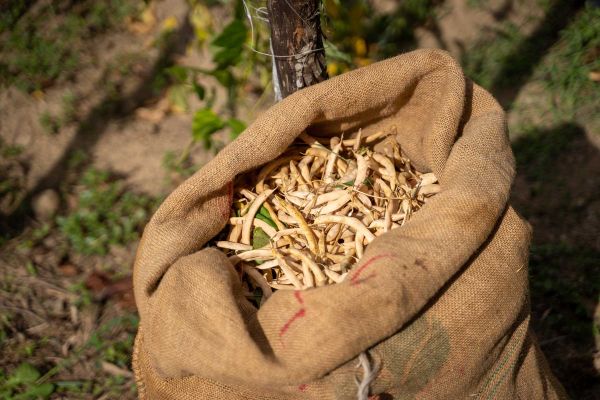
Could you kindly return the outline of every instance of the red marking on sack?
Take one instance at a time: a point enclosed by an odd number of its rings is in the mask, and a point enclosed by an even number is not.
[[[373,272],[374,273],[372,273],[365,277],[363,277],[357,280],[351,281],[351,285],[358,285],[376,276],[377,274]]]
[[[286,322],[280,330],[279,335],[280,338],[285,334],[291,325],[294,321],[305,316],[306,312],[305,308],[303,307],[302,307]],[[294,291],[294,295],[299,304],[303,305],[305,303],[304,302],[301,291]],[[282,341],[282,345],[284,345],[283,343]]]
[[[304,317],[306,313],[306,309],[302,308],[294,314],[283,326],[280,330],[279,335],[280,337],[284,335],[290,327],[293,322],[300,318]]]
[[[308,386],[307,384],[302,384],[298,386],[298,390],[302,392],[305,392],[307,390]]]
[[[360,267],[356,271],[351,277],[350,282],[352,286],[357,285],[375,276],[377,274],[373,273],[365,277],[359,276],[370,266],[376,261],[383,258],[388,258],[393,256],[386,254],[382,255],[374,256],[368,260]]]

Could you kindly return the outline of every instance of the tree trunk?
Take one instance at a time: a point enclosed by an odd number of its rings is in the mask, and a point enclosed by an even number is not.
[[[303,88],[328,79],[320,20],[320,0],[269,0],[268,5],[271,33],[271,44],[274,57],[274,80],[277,96],[277,83],[282,99],[292,93]]]

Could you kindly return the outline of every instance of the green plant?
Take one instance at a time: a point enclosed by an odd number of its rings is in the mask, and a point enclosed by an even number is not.
[[[583,111],[590,115],[597,115],[600,110],[600,86],[598,82],[591,79],[590,74],[600,72],[600,8],[590,4],[580,12],[572,23],[560,33],[560,40],[538,72],[539,76],[557,100],[559,106],[566,116],[572,118],[577,110]]]
[[[241,3],[235,6],[234,19],[218,34],[213,36],[209,46],[215,66],[211,69],[194,68],[177,65],[166,68],[160,82],[167,78],[170,83],[168,91],[168,97],[173,107],[182,112],[187,111],[189,107],[187,99],[190,94],[194,94],[203,104],[201,108],[195,111],[193,116],[191,141],[178,158],[168,154],[164,161],[166,167],[170,170],[183,170],[182,164],[188,159],[191,148],[199,142],[206,149],[218,150],[219,145],[214,139],[214,134],[222,130],[228,130],[230,139],[237,137],[246,127],[245,123],[236,118],[236,108],[238,93],[248,80],[251,73],[256,70],[268,67],[256,62],[254,55],[247,47],[249,33],[244,21],[245,17]],[[216,89],[209,90],[199,82],[199,76],[211,77],[220,85],[226,89],[226,108],[217,113],[214,106],[217,95]],[[201,46],[206,45],[206,39],[213,34],[197,26],[195,30],[198,37],[197,43]],[[203,5],[193,4],[193,7],[206,7]],[[192,13],[192,24],[197,13]]]
[[[22,154],[24,149],[22,146],[18,145],[6,145],[2,139],[0,139],[0,157],[3,158],[13,158],[18,156]]]
[[[505,69],[516,48],[524,39],[523,35],[515,24],[509,22],[504,24],[496,31],[483,38],[465,53],[462,58],[462,64],[466,75],[478,84],[488,89],[499,83],[504,84],[510,83],[513,76],[519,74],[524,68],[528,68],[530,61],[525,53],[514,62],[510,67],[510,73],[507,73]]]
[[[80,183],[80,189],[77,195],[77,206],[69,215],[57,217],[57,221],[60,231],[68,240],[73,250],[83,254],[106,254],[110,245],[122,245],[137,238],[140,230],[147,220],[155,202],[151,198],[126,191],[123,181],[112,181],[108,172],[90,168],[84,173]]]
[[[92,294],[88,289],[83,282],[78,282],[80,283],[76,283],[69,287],[69,291],[76,294],[78,296],[74,303],[78,307],[83,307],[91,305],[93,301]]]
[[[66,125],[75,121],[76,119],[76,104],[77,98],[74,93],[70,91],[66,91],[61,98],[62,108],[60,115],[52,115],[47,111],[41,112],[39,119],[40,124],[47,133],[54,134],[58,133],[62,126]]]
[[[86,43],[92,36],[117,26],[125,16],[130,15],[140,9],[142,1],[130,1],[112,0],[101,2],[87,0],[76,2],[69,2],[66,7],[50,2],[40,7],[31,7],[22,0],[10,5],[8,12],[0,18],[0,30],[10,27],[5,35],[0,36],[0,85],[6,86],[12,85],[29,92],[45,88],[61,77],[66,77],[73,73],[79,65],[79,54],[85,49]],[[51,18],[59,22],[55,27],[47,28],[46,21]]]
[[[66,91],[63,95],[61,101],[62,99],[62,112],[61,119],[64,124],[72,123],[76,118],[76,105],[77,97],[74,93],[70,91]]]
[[[2,13],[0,13],[0,33],[7,31],[13,27],[13,26],[26,11],[29,6],[29,1],[25,0],[14,0],[5,4],[2,9]]]
[[[46,110],[40,114],[39,120],[40,124],[45,131],[50,134],[56,134],[60,130],[61,124],[59,119],[48,112]]]
[[[5,377],[4,373],[0,373],[0,398],[4,399],[21,400],[27,400],[46,399],[53,393],[55,388],[52,383],[39,383],[37,382],[41,375],[39,371],[32,365],[28,363],[23,363]]]
[[[83,356],[112,362],[124,368],[128,368],[131,363],[131,356],[133,348],[134,337],[139,324],[139,318],[137,314],[127,313],[122,315],[112,318],[101,325],[93,332],[85,343],[71,351],[67,357],[62,359],[51,369],[42,376],[37,375],[35,382],[39,385],[49,385],[47,382],[61,372],[70,368],[77,364]],[[113,398],[127,390],[122,386],[127,382],[121,377],[108,377],[100,380],[84,381],[54,381],[53,389],[59,393],[89,393],[96,397],[103,393],[110,392]],[[135,387],[127,389],[133,393],[137,392]],[[3,377],[0,371],[0,379]]]
[[[246,127],[243,122],[235,118],[231,118],[224,120],[209,108],[204,108],[195,112],[192,124],[192,134],[194,141],[202,143],[206,149],[210,149],[213,145],[212,135],[216,132],[226,127],[230,128],[230,138],[233,139],[239,135]]]

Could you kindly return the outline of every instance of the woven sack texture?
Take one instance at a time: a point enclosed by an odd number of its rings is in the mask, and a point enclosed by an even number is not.
[[[141,320],[134,350],[134,367],[140,399],[356,399],[357,356],[367,349],[379,371],[370,392],[382,399],[560,399],[567,397],[549,369],[530,328],[527,263],[531,229],[507,203],[515,171],[503,110],[490,94],[464,77],[458,62],[441,50],[418,50],[356,70],[295,93],[264,112],[245,132],[178,188],[164,202],[147,225],[139,247],[134,268],[134,289]],[[215,248],[203,248],[225,225],[230,213],[233,178],[279,157],[301,132],[323,136],[355,133],[360,127],[365,135],[381,130],[394,132],[404,152],[422,172],[433,171],[443,189],[403,226],[379,237],[368,246],[361,260],[342,283],[303,291],[277,291],[258,311],[243,297],[236,273],[225,255]]]

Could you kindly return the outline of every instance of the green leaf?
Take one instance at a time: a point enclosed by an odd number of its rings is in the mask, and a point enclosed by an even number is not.
[[[243,46],[247,36],[247,30],[245,24],[241,21],[235,18],[231,23],[226,26],[223,30],[211,43],[215,46],[227,48],[238,47]]]
[[[239,48],[227,48],[219,51],[214,54],[213,60],[218,66],[218,68],[226,68],[226,67],[238,64],[241,60],[241,52]]]
[[[277,226],[270,217],[267,217],[261,214],[256,214],[256,218],[265,222],[274,228],[277,228]]]
[[[257,227],[256,227],[253,232],[253,239],[252,243],[253,249],[258,249],[263,247],[269,244],[270,242],[269,237],[261,228]]]
[[[7,383],[14,385],[25,384],[35,382],[41,375],[39,371],[34,367],[30,364],[26,363],[21,363],[17,368],[12,374],[9,379]]]
[[[210,149],[212,145],[211,135],[223,128],[225,125],[221,118],[210,109],[205,108],[197,111],[194,116],[192,123],[192,135],[194,140],[202,142],[206,149]]]
[[[168,98],[173,107],[177,110],[181,112],[186,112],[188,109],[188,102],[187,98],[189,91],[189,86],[185,84],[177,84],[170,87],[168,91]]]
[[[175,82],[180,83],[184,83],[187,81],[188,75],[189,72],[187,68],[179,65],[175,65],[165,69],[167,73]]]
[[[231,72],[231,71],[225,69],[225,70],[221,69],[217,69],[213,71],[209,74],[216,78],[219,83],[223,86],[227,88],[234,86],[236,82],[235,78]]]
[[[15,400],[20,399],[45,399],[49,397],[54,391],[54,385],[51,383],[43,383],[45,384],[29,386],[25,392],[18,396],[13,397]]]
[[[277,230],[277,226],[274,221],[273,221],[269,212],[263,205],[259,210],[258,214],[256,214],[256,218],[261,220],[265,222]]]
[[[213,61],[217,64],[219,69],[238,64],[241,60],[243,46],[247,37],[247,30],[245,24],[241,21],[236,19],[226,26],[219,36],[214,39],[212,43],[215,46],[219,47],[220,49],[216,51],[213,57]]]
[[[269,212],[265,206],[263,205],[262,205],[259,210],[259,214],[263,215],[264,216],[269,219],[271,219],[271,216]]]
[[[337,48],[331,41],[325,40],[325,46],[326,56],[328,60],[344,62],[350,64],[352,60],[351,56]]]
[[[336,188],[341,189],[343,189],[347,187],[355,185],[354,184],[354,180],[352,180],[350,181],[341,183],[341,184],[336,186]]]
[[[230,118],[226,123],[231,129],[230,138],[233,139],[237,138],[246,128],[246,124],[240,120],[234,118]]]

